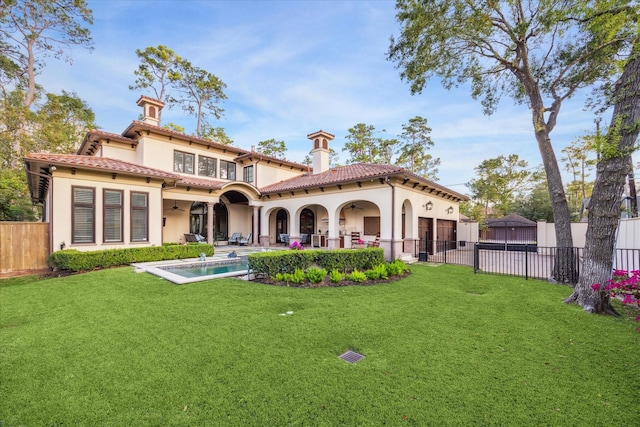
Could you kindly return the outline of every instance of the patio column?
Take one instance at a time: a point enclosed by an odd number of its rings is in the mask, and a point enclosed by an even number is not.
[[[252,246],[257,246],[259,245],[258,241],[259,241],[258,235],[259,237],[259,222],[260,216],[259,218],[260,207],[258,206],[253,206],[253,238],[255,243],[252,244]]]
[[[210,202],[207,202],[207,243],[209,244],[213,244],[214,240],[214,233],[213,229],[214,219],[214,203]]]

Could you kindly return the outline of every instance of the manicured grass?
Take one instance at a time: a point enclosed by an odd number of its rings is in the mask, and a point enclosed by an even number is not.
[[[633,320],[591,315],[561,302],[571,289],[542,282],[490,275],[475,275],[468,267],[417,265],[410,277],[390,284],[358,287],[305,289],[278,287],[227,279],[176,286],[154,276],[134,273],[129,267],[47,280],[0,281],[0,425],[115,425],[413,425],[636,425],[640,417],[640,338]],[[365,359],[352,366],[336,356],[349,349],[364,353]]]

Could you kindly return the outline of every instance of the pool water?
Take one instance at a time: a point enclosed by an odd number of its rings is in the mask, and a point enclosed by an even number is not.
[[[221,274],[238,272],[239,273],[247,273],[247,263],[246,259],[239,259],[231,262],[226,262],[207,265],[193,266],[168,267],[162,269],[164,270],[182,277],[189,278],[218,275]]]

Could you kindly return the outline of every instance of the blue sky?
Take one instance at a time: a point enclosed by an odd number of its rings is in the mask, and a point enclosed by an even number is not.
[[[434,144],[430,154],[441,159],[439,182],[461,193],[468,192],[464,184],[474,177],[474,169],[481,161],[501,155],[517,154],[533,167],[541,163],[527,107],[505,98],[493,117],[484,116],[479,101],[472,100],[468,86],[445,91],[436,80],[431,81],[422,94],[411,96],[408,82],[402,82],[395,64],[385,60],[390,36],[399,34],[393,1],[208,1],[88,0],[95,20],[92,29],[95,50],[74,49],[72,65],[50,59],[39,81],[49,92],[74,91],[94,109],[98,126],[105,131],[120,133],[141,113],[135,102],[143,92],[127,89],[135,80],[134,71],[139,64],[134,50],[164,44],[194,64],[216,75],[227,84],[224,116],[212,125],[223,127],[236,146],[247,149],[261,141],[272,138],[286,141],[289,159],[300,163],[311,147],[306,135],[321,129],[337,135],[331,146],[340,153],[343,163],[348,157],[342,149],[348,129],[358,123],[373,124],[383,137],[394,138],[411,117],[422,116],[428,120]],[[594,115],[583,110],[582,98],[575,98],[563,106],[552,140],[559,159],[561,149],[577,137],[594,129]],[[195,119],[177,109],[163,111],[163,123],[173,122],[185,127],[187,133],[195,132]]]

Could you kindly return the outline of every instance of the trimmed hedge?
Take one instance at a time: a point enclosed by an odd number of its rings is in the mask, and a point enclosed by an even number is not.
[[[248,255],[249,265],[254,274],[269,277],[274,277],[279,273],[292,273],[297,269],[306,270],[314,264],[328,271],[336,269],[343,272],[350,272],[354,270],[366,270],[380,264],[384,264],[384,250],[380,248],[367,248],[358,250],[348,249],[341,249],[321,251],[309,251],[291,250],[253,253]]]
[[[190,258],[198,257],[202,253],[209,257],[214,254],[214,246],[204,243],[195,243],[184,245],[170,245],[103,250],[82,252],[74,249],[68,249],[57,251],[51,254],[48,260],[50,267],[60,270],[76,271],[84,271],[126,265],[133,263]]]

